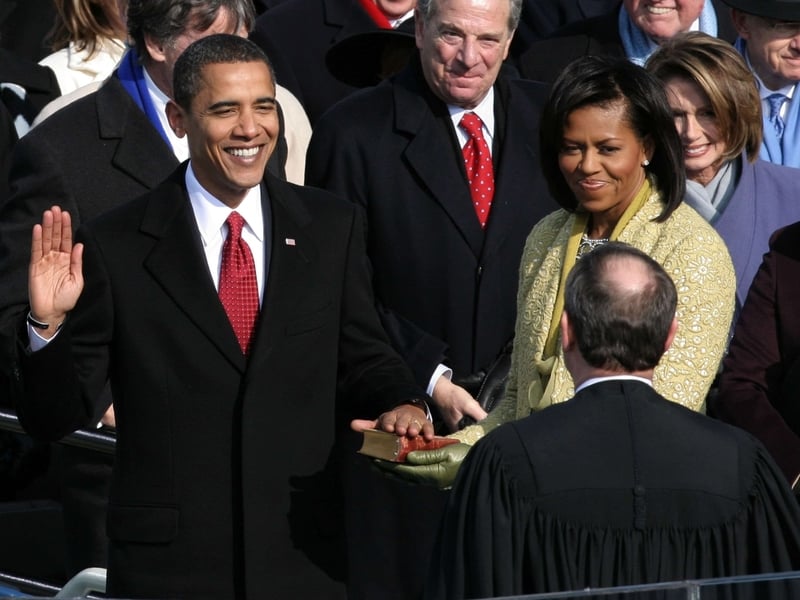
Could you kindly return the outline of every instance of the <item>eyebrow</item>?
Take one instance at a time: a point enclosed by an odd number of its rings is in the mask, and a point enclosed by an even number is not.
[[[236,101],[228,100],[224,100],[215,103],[209,106],[206,110],[215,110],[221,108],[235,107],[240,105],[241,103]],[[269,96],[258,98],[252,104],[276,104],[277,102],[275,97]]]

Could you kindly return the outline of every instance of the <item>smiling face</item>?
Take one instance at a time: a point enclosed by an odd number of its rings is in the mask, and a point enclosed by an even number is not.
[[[599,230],[602,237],[607,237],[626,209],[631,203],[645,180],[645,171],[641,163],[650,156],[648,150],[629,125],[626,118],[626,108],[622,100],[605,106],[588,106],[577,109],[568,115],[563,131],[561,148],[558,159],[560,170],[581,208],[591,214],[591,227]]]
[[[623,4],[633,23],[646,34],[656,40],[668,39],[680,32],[687,31],[693,22],[698,19],[704,5],[704,0],[624,0]]]
[[[434,93],[447,104],[471,110],[480,103],[494,84],[503,61],[507,56],[513,33],[509,28],[510,0],[435,0],[438,9],[425,23],[421,15],[416,15],[416,40],[426,81]]]
[[[747,55],[754,71],[769,89],[776,90],[800,81],[800,27],[789,28],[789,33],[783,33],[781,27],[776,28],[773,21],[734,10],[732,14],[733,23],[738,33],[747,43]]]
[[[687,178],[705,185],[712,180],[722,165],[727,147],[720,130],[714,110],[708,97],[694,81],[680,77],[674,77],[667,80],[664,85],[675,122],[676,127],[682,142]]]
[[[171,102],[167,105],[167,114],[171,125],[177,136],[187,135],[192,167],[201,185],[218,199],[233,209],[242,201],[248,190],[261,182],[267,162],[276,144],[279,128],[274,83],[266,63],[257,62],[217,63],[206,65],[202,71],[202,86],[187,110]]]

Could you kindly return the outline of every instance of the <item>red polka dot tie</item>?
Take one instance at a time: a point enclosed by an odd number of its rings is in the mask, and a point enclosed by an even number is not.
[[[482,228],[485,228],[490,212],[494,191],[494,180],[492,160],[490,151],[482,132],[482,121],[474,112],[468,112],[461,118],[460,125],[469,135],[469,139],[463,148],[464,161],[472,199],[477,216]]]
[[[254,329],[259,311],[259,294],[254,262],[250,248],[240,235],[245,222],[243,217],[234,210],[226,221],[229,232],[223,246],[219,286],[219,296],[227,314],[243,353],[247,355],[250,349]]]

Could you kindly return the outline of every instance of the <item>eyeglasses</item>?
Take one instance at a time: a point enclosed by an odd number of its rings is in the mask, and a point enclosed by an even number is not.
[[[800,35],[800,22],[794,21],[784,21],[776,20],[764,17],[758,17],[771,31],[774,36],[781,38],[790,38]]]

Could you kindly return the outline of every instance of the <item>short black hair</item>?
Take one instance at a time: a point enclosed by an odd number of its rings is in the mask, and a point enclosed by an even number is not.
[[[173,94],[175,103],[187,110],[202,87],[202,73],[204,68],[211,64],[255,62],[263,62],[268,68],[274,84],[275,78],[272,66],[266,54],[254,43],[245,38],[229,34],[215,34],[200,39],[192,43],[181,55],[176,62],[173,74]]]
[[[640,250],[620,242],[608,242],[578,260],[568,276],[565,291],[565,308],[576,343],[583,358],[591,366],[619,372],[631,372],[652,369],[657,365],[665,350],[665,345],[677,307],[677,291],[671,278],[655,260]],[[613,261],[639,261],[645,266],[649,275],[643,285],[634,290],[622,289],[608,274]]]
[[[685,171],[682,147],[662,84],[645,70],[625,59],[600,56],[585,56],[569,64],[555,82],[541,117],[540,130],[540,163],[551,194],[564,209],[574,212],[579,204],[559,168],[559,161],[565,125],[570,114],[575,110],[589,106],[606,107],[619,101],[624,105],[626,122],[640,141],[649,140],[655,152],[646,171],[653,175],[665,205],[657,220],[663,223],[683,200],[685,193]]]

